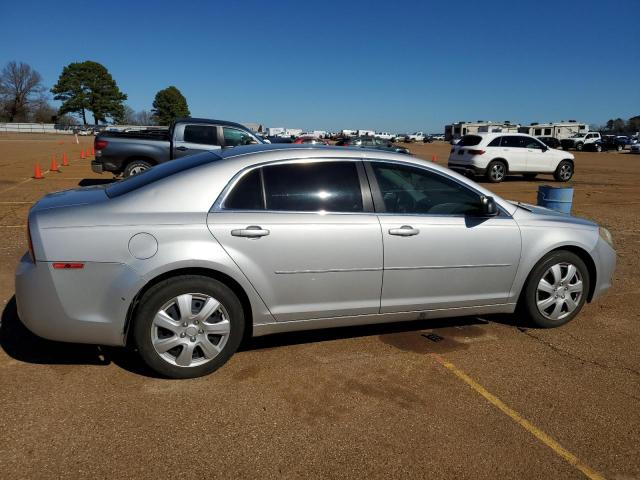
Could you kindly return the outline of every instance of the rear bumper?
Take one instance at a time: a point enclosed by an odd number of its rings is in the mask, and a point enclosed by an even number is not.
[[[121,346],[125,343],[124,330],[128,307],[132,299],[126,289],[138,278],[129,268],[121,264],[86,263],[82,270],[54,270],[50,263],[38,261],[34,264],[26,254],[20,261],[16,270],[15,283],[16,299],[19,318],[28,329],[37,335],[50,340],[69,342]]]
[[[448,168],[464,175],[469,175],[467,174],[476,175],[484,175],[486,172],[486,168],[482,168],[471,164],[467,164],[452,162],[450,161],[448,164]]]
[[[101,162],[94,160],[91,163],[91,168],[93,172],[102,174],[104,170]]]

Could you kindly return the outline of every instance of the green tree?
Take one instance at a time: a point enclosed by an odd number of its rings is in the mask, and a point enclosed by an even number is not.
[[[105,122],[109,119],[116,121],[124,117],[124,106],[123,102],[127,99],[127,95],[121,92],[112,76],[104,66],[96,62],[90,61],[79,63],[72,63],[64,67],[56,85],[51,90],[55,99],[63,102],[58,114],[72,113],[79,114],[86,126],[86,111],[93,112],[94,123]]]
[[[154,121],[159,125],[168,125],[177,118],[190,116],[190,112],[187,103],[186,99],[179,90],[174,85],[157,92],[154,99],[152,112]]]
[[[632,117],[628,120],[627,125],[627,130],[631,133],[635,133],[640,131],[640,115],[639,115]]]

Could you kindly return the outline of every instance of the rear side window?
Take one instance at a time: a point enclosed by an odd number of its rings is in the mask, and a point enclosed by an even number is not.
[[[363,212],[363,201],[356,164],[352,162],[319,162],[317,163],[299,163],[276,165],[263,167],[264,186],[266,195],[266,210],[320,212],[318,211],[337,212]]]
[[[524,145],[524,140],[523,142],[524,137],[518,136],[504,136],[503,138],[502,136],[501,146],[503,147],[522,148]]]
[[[496,147],[500,146],[501,140],[502,137],[498,137],[494,139],[487,145],[490,147]]]
[[[478,145],[482,140],[482,137],[477,135],[464,135],[458,143],[459,146],[467,147],[474,146]]]
[[[208,125],[186,125],[184,131],[184,142],[212,145],[219,145],[217,131],[217,127]]]
[[[231,192],[224,201],[224,208],[234,210],[264,210],[264,201],[260,169],[255,169],[243,176],[234,187]]]

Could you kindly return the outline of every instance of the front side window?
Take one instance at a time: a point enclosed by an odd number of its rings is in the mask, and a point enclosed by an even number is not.
[[[363,201],[356,164],[352,162],[319,162],[317,163],[297,163],[274,165],[263,167],[264,186],[266,195],[266,210],[320,212],[363,212]]]
[[[253,136],[244,131],[235,128],[223,127],[223,133],[226,147],[233,147],[243,145],[256,144],[257,142]]]
[[[213,145],[219,145],[217,131],[217,127],[208,125],[186,125],[184,131],[184,141],[190,143]]]
[[[381,163],[371,163],[380,190],[386,213],[407,214],[455,215],[476,213],[479,209],[479,195],[455,181],[439,174],[427,170],[409,166]]]
[[[538,141],[536,139],[527,137],[523,137],[524,141],[524,147],[528,149],[542,149],[543,145]]]

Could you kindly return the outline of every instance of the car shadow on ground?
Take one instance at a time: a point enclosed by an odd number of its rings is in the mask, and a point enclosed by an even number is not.
[[[8,356],[21,362],[36,364],[61,365],[86,365],[105,366],[112,363],[127,371],[147,377],[160,378],[152,371],[146,367],[131,348],[125,348],[57,342],[41,338],[30,332],[22,323],[18,316],[15,296],[14,295],[3,309],[0,326],[0,346]],[[455,327],[475,326],[493,322],[516,327],[521,327],[515,315],[494,315],[481,317],[475,316],[401,322],[283,333],[259,337],[245,339],[240,348],[240,352],[296,345],[372,336],[380,336],[432,330],[436,332],[440,329]]]
[[[82,187],[108,184],[112,183],[118,179],[113,178],[109,179],[98,179],[86,178],[79,181],[78,185]]]

